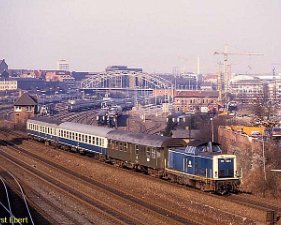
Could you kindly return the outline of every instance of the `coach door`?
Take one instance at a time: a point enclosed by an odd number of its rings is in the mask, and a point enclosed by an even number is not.
[[[138,164],[139,162],[139,145],[135,145],[135,155],[134,153],[135,157],[135,163]]]

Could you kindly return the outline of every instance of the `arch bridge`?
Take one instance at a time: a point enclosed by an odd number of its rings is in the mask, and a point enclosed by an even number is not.
[[[169,89],[173,87],[172,82],[169,81],[159,76],[141,72],[133,71],[106,71],[108,72],[103,72],[91,75],[90,77],[82,81],[81,85],[81,89],[107,89],[142,90],[166,89]]]

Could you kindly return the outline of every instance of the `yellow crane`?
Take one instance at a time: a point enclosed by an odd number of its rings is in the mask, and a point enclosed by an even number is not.
[[[224,46],[224,50],[223,52],[219,52],[215,51],[214,54],[215,55],[223,55],[224,59],[224,70],[223,74],[220,70],[220,73],[218,77],[218,83],[219,97],[219,101],[222,102],[222,95],[228,91],[229,87],[229,82],[231,78],[230,75],[231,77],[230,71],[229,73],[228,68],[230,68],[230,64],[228,63],[228,59],[229,55],[237,55],[256,56],[260,56],[264,54],[259,53],[241,52],[229,52],[228,49],[228,45],[226,45]]]

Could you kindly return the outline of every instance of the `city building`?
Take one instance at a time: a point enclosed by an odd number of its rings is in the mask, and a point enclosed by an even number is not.
[[[10,91],[17,90],[18,86],[17,88],[17,80],[13,79],[0,79],[0,91]]]
[[[17,124],[21,124],[26,122],[27,120],[28,119],[34,117],[36,113],[37,115],[38,109],[38,103],[37,98],[28,94],[29,93],[25,93],[21,95],[21,91],[20,93],[20,96],[16,102],[14,104],[14,122]]]
[[[5,63],[5,59],[1,59],[3,60],[0,60],[0,73],[1,75],[4,71],[8,71],[8,66],[6,62]]]
[[[67,60],[61,59],[63,60],[58,60],[57,65],[57,70],[65,71],[69,71],[69,64]]]
[[[66,71],[61,71],[62,70],[58,71],[47,71],[45,75],[45,80],[48,82],[53,81],[57,81],[62,82],[67,79],[73,79],[74,81],[74,78],[72,77],[70,72]]]
[[[239,75],[234,77],[230,80],[229,87],[229,91],[232,96],[233,100],[244,102],[252,102],[258,100],[260,100],[264,98],[265,84],[260,78],[252,76],[244,75]]]
[[[229,89],[232,99],[237,101],[244,102],[258,102],[277,101],[281,101],[281,79],[280,75],[276,76],[268,75],[237,75],[230,80]]]
[[[213,110],[213,109],[217,110],[218,104],[217,106],[218,98],[218,91],[213,91],[193,90],[177,90],[175,94],[174,103],[174,107],[175,111],[180,111],[185,112],[192,111],[201,110],[202,107],[208,107],[208,109]]]
[[[29,90],[44,89],[46,86],[46,82],[44,80],[35,78],[14,78],[17,82],[17,87],[20,89],[25,90]]]
[[[161,97],[161,96],[166,98],[168,99],[172,98],[173,99],[175,95],[175,93],[176,93],[174,89],[154,89],[153,92],[153,97]]]
[[[112,71],[129,71],[133,72],[132,71],[136,72],[140,72],[144,71],[140,68],[128,68],[127,66],[113,65],[115,66],[110,66],[106,67],[105,71],[107,72]]]

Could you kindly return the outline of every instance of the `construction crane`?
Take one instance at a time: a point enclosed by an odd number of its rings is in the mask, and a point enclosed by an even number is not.
[[[228,59],[229,55],[239,55],[256,56],[260,56],[264,54],[259,53],[255,53],[245,52],[239,53],[229,52],[228,49],[228,45],[225,45],[224,50],[223,52],[214,52],[214,55],[223,55],[224,57],[224,71],[222,74],[220,71],[220,75],[218,77],[218,82],[219,98],[219,102],[222,102],[222,96],[224,91],[225,94],[228,90],[229,92],[229,82],[231,78],[230,75],[231,77],[230,71],[227,70],[230,68],[230,64],[228,63]]]
[[[276,73],[275,66],[280,65],[281,65],[281,63],[272,63],[273,67],[272,71],[273,77],[273,99],[275,104],[277,100],[277,88]]]

